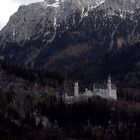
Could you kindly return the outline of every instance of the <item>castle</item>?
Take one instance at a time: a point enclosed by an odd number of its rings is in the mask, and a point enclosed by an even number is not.
[[[118,100],[117,99],[117,90],[116,86],[113,85],[111,81],[111,77],[109,75],[107,81],[107,82],[105,87],[99,88],[97,88],[94,84],[93,87],[92,91],[87,89],[88,88],[86,88],[84,93],[80,94],[82,93],[79,93],[79,85],[77,81],[74,85],[74,95],[72,96],[68,96],[66,92],[65,97],[65,99],[66,101],[71,102],[83,99],[92,97],[93,96],[99,96],[103,98],[110,99]]]

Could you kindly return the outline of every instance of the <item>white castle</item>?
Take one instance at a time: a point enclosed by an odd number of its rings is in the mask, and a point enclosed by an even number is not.
[[[88,88],[86,88],[84,93],[80,94],[82,93],[79,93],[79,85],[77,81],[74,85],[74,95],[72,96],[68,96],[66,92],[65,96],[65,100],[69,102],[77,101],[78,100],[83,99],[87,98],[86,99],[91,97],[94,96],[99,96],[103,98],[110,99],[118,100],[117,99],[117,90],[116,86],[113,86],[111,81],[111,77],[109,76],[108,75],[107,84],[106,82],[106,87],[102,88],[96,88],[94,84],[93,86],[93,90],[92,91],[87,89]]]

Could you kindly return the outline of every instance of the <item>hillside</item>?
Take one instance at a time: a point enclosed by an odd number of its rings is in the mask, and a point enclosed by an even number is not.
[[[118,93],[119,97],[129,100],[140,101],[139,92],[139,85],[140,81],[139,76],[139,63],[140,59],[139,55],[140,33],[140,18],[139,1],[133,1],[129,0],[125,1],[112,1],[108,0],[104,1],[83,1],[85,0],[77,1],[67,1],[47,1],[31,4],[27,6],[21,6],[18,11],[13,15],[11,17],[7,25],[2,30],[0,33],[0,59],[14,64],[23,65],[27,68],[36,69],[47,69],[50,71],[55,71],[72,79],[73,81],[78,80],[84,85],[89,85],[94,82],[103,81],[107,76],[110,73],[114,81],[118,88]]]

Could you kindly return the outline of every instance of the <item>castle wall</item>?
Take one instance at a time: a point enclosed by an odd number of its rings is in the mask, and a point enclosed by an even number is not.
[[[111,98],[116,99],[117,99],[117,90],[116,89],[112,89],[111,92]]]
[[[107,83],[107,88],[95,88],[95,86],[93,86],[93,91],[86,89],[84,93],[83,94],[79,94],[79,86],[77,81],[74,85],[74,95],[72,96],[65,95],[67,96],[65,96],[65,100],[72,102],[73,102],[84,99],[88,99],[90,97],[95,96],[99,96],[103,98],[109,99],[113,99],[117,100],[117,89],[112,89],[111,77],[109,75]]]

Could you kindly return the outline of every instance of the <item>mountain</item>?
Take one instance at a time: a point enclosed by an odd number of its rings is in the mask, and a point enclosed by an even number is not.
[[[11,17],[7,25],[0,31],[0,58],[13,63],[24,65],[27,67],[36,68],[46,68],[48,69],[66,73],[75,79],[82,79],[85,83],[95,81],[98,79],[103,80],[108,73],[111,73],[114,80],[119,84],[123,77],[123,83],[131,75],[136,72],[139,73],[139,62],[140,64],[139,54],[135,50],[139,51],[138,47],[140,42],[140,0],[65,0],[47,0],[45,1],[32,4],[25,6],[21,6],[17,12],[13,15]],[[131,56],[131,52],[134,52],[133,57]],[[140,81],[139,77],[136,81]],[[128,87],[129,83],[126,87]]]
[[[129,11],[133,12],[135,9],[139,9],[140,7],[140,1],[138,0],[105,0],[104,4],[103,2],[103,7],[108,8],[112,7],[110,8],[117,10]]]

